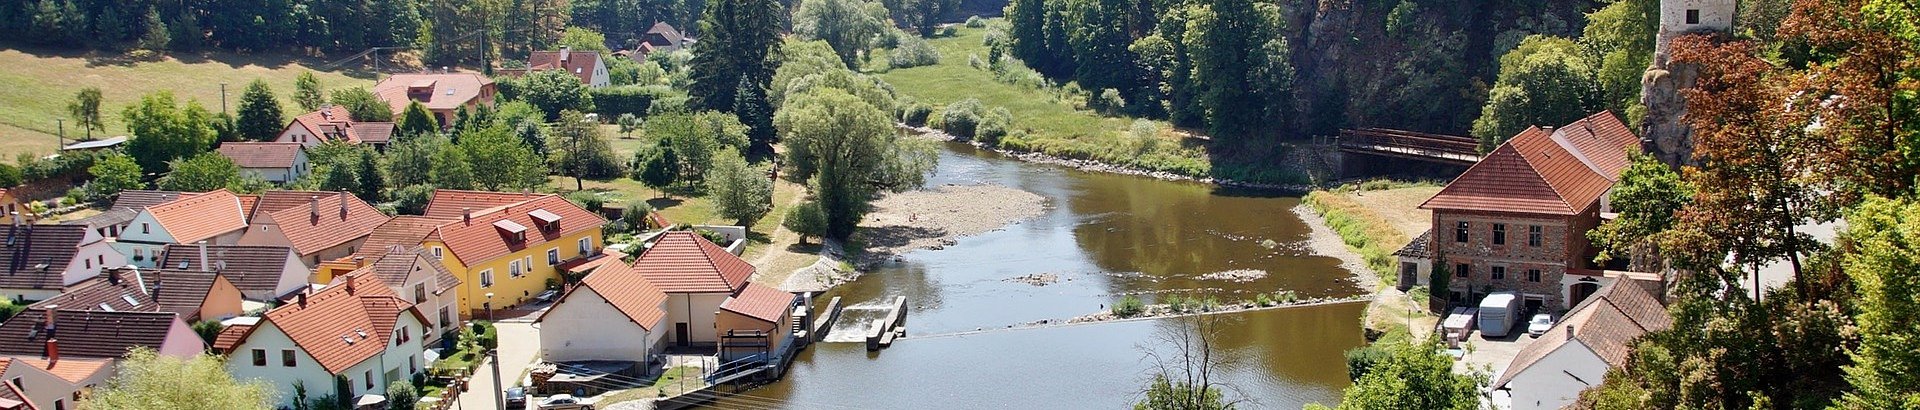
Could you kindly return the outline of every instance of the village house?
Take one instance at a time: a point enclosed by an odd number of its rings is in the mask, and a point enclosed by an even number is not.
[[[671,231],[661,235],[652,246],[641,253],[632,265],[634,270],[667,295],[668,322],[672,323],[669,342],[674,346],[718,346],[721,335],[732,329],[719,327],[720,307],[743,290],[756,270],[754,266],[691,231]]]
[[[394,293],[408,299],[426,318],[424,340],[429,345],[440,340],[446,331],[459,328],[458,316],[455,309],[459,301],[457,290],[461,282],[441,262],[417,244],[410,247],[391,245],[371,259],[355,256],[356,260],[362,267],[331,279],[328,286],[336,286],[346,281],[348,276],[368,276],[386,286]]]
[[[23,217],[28,213],[24,204],[17,198],[15,191],[4,188],[0,188],[0,223],[12,224],[17,221],[24,222]]]
[[[96,387],[105,383],[113,371],[112,361],[107,359],[61,358],[56,354],[47,357],[31,356],[8,357],[0,355],[0,381],[5,381],[6,389],[0,389],[0,409],[72,409]]]
[[[349,111],[344,106],[326,105],[315,111],[297,116],[287,124],[281,133],[276,136],[274,142],[297,144],[303,148],[311,148],[327,142],[336,141],[357,144],[367,144],[377,147],[382,147],[389,143],[395,126],[393,122],[358,122],[351,119]],[[397,115],[402,110],[394,110]]]
[[[782,349],[788,347],[795,324],[794,314],[801,301],[798,295],[765,285],[749,282],[738,292],[721,303],[717,312],[716,336],[720,341],[720,356],[722,361],[732,361],[757,355],[761,360],[770,360],[784,353]]]
[[[519,194],[476,191],[436,190],[426,210],[426,217],[446,220],[424,238],[422,244],[459,278],[463,285],[458,295],[467,312],[475,314],[528,302],[562,280],[558,267],[570,261],[594,256],[601,247],[603,217],[573,204],[556,194]]]
[[[652,355],[662,351],[667,320],[667,295],[626,263],[605,263],[594,270],[534,321],[540,326],[541,360],[549,362],[613,361],[647,363]]]
[[[103,212],[84,218],[63,223],[69,225],[82,225],[99,232],[103,237],[116,238],[141,211],[148,207],[162,204],[196,193],[184,193],[173,191],[141,190],[127,190],[119,193],[110,207]]]
[[[163,356],[187,358],[202,354],[207,344],[179,315],[170,312],[115,311],[83,306],[60,306],[56,308],[29,308],[0,324],[0,356],[45,358],[49,360],[75,358],[119,360],[133,347],[146,347]]]
[[[634,52],[635,59],[642,59],[651,54],[658,52],[672,52],[691,47],[695,40],[686,36],[670,24],[663,22],[657,22],[643,34],[641,43]]]
[[[523,70],[499,70],[501,74],[518,76],[536,72],[560,70],[579,78],[583,84],[591,88],[605,87],[610,85],[610,76],[606,65],[597,51],[575,51],[563,46],[559,51],[535,51],[530,54],[527,68]]]
[[[271,302],[291,293],[301,290],[309,284],[310,271],[300,260],[291,248],[279,246],[216,245],[189,244],[185,245],[170,245],[164,249],[162,265],[169,270],[208,273],[216,273],[224,277],[240,291],[243,299],[256,302]]]
[[[102,268],[127,266],[127,259],[96,231],[80,225],[37,225],[16,223],[8,226],[4,243],[0,243],[0,254],[5,255],[5,274],[0,276],[0,294],[15,301],[40,300],[56,296],[70,287],[100,274]]]
[[[477,73],[457,72],[395,74],[383,79],[374,86],[373,92],[390,105],[396,118],[400,118],[409,104],[416,101],[423,105],[443,127],[451,124],[460,108],[474,109],[481,105],[490,106],[494,104],[497,91],[494,80]]]
[[[220,274],[160,269],[143,270],[128,268],[116,268],[72,286],[65,293],[31,304],[32,308],[51,308],[59,306],[75,309],[95,309],[110,311],[167,312],[175,313],[186,322],[195,323],[204,320],[221,320],[243,314],[241,291]]]
[[[327,283],[334,277],[359,269],[384,256],[391,247],[398,246],[405,248],[419,247],[430,233],[450,220],[414,215],[400,215],[391,218],[373,229],[353,254],[320,263],[314,270],[314,283]]]
[[[1472,304],[1491,292],[1512,291],[1519,293],[1527,310],[1559,310],[1574,306],[1613,279],[1605,276],[1591,261],[1595,254],[1584,234],[1598,225],[1606,208],[1605,197],[1629,161],[1628,152],[1640,142],[1612,113],[1601,112],[1559,128],[1531,127],[1496,148],[1419,207],[1433,211],[1431,237],[1426,239],[1429,249],[1401,253],[1431,255],[1432,272],[1446,272],[1445,290],[1434,289],[1435,303]],[[1402,257],[1403,266],[1414,258]]]
[[[1611,283],[1578,305],[1545,334],[1517,354],[1510,365],[1500,373],[1491,387],[1496,394],[1510,395],[1512,410],[1558,409],[1573,403],[1583,391],[1602,382],[1608,370],[1624,366],[1634,342],[1645,334],[1670,328],[1673,321],[1656,295],[1660,282],[1624,279]]]
[[[310,398],[333,394],[359,402],[368,395],[383,395],[388,384],[395,381],[408,381],[425,370],[424,344],[427,319],[410,303],[370,276],[346,274],[340,284],[312,292],[300,292],[286,304],[266,312],[255,324],[228,326],[217,339],[215,349],[227,355],[227,369],[239,380],[258,380],[273,388],[276,407],[291,407],[295,399],[295,385],[304,385]],[[336,377],[343,378],[345,383],[335,383]]]
[[[178,198],[168,202],[147,207],[139,211],[113,243],[116,250],[129,257],[132,265],[145,268],[156,267],[164,247],[170,244],[195,243],[204,242],[217,245],[236,244],[247,228],[247,218],[239,197],[221,188],[215,191]]]
[[[250,174],[261,178],[269,182],[282,184],[302,178],[310,172],[308,158],[302,146],[297,143],[267,142],[227,142],[221,144],[217,152],[233,161],[240,169],[243,175]]]
[[[390,218],[362,200],[343,191],[335,193],[312,193],[306,196],[305,205],[269,211],[257,210],[245,235],[239,239],[238,244],[245,245],[284,246],[292,248],[306,267],[318,266],[322,261],[331,260],[353,254],[372,231]],[[270,204],[267,198],[288,196],[269,192],[257,206],[263,207]]]

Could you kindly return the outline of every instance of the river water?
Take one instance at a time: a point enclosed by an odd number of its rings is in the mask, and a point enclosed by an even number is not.
[[[1359,292],[1337,258],[1315,254],[1306,243],[1310,230],[1291,209],[1299,204],[1296,196],[1074,170],[1022,162],[950,142],[929,185],[992,183],[1034,192],[1050,200],[1045,214],[1000,230],[964,238],[944,249],[914,251],[828,293],[851,306],[901,295],[908,297],[907,336],[881,352],[869,353],[858,343],[818,343],[801,352],[785,379],[713,405],[718,408],[1127,408],[1151,376],[1147,350],[1166,351],[1161,337],[1190,321],[1151,320],[1015,329],[1009,326],[1097,313],[1127,293],[1151,300],[1169,295],[1213,297],[1223,302],[1251,300],[1256,294],[1288,289],[1306,297],[1352,295]],[[1247,400],[1242,408],[1297,408],[1311,402],[1335,404],[1347,382],[1342,351],[1363,344],[1359,323],[1364,304],[1346,304],[1219,315],[1226,322],[1215,346],[1236,362],[1222,374],[1233,398]],[[1233,270],[1265,271],[1266,277],[1245,282],[1198,278],[1205,274]],[[1042,287],[1009,279],[1031,274],[1053,274],[1059,281]]]

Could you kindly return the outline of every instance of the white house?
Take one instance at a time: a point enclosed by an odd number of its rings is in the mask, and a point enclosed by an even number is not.
[[[349,111],[344,106],[329,105],[312,112],[300,115],[289,121],[281,133],[276,136],[274,142],[296,144],[304,148],[311,148],[330,141],[337,141],[358,144],[364,143],[376,146],[385,146],[390,140],[395,124],[391,122],[358,122],[351,119]],[[396,116],[402,111],[395,110]]]
[[[170,244],[187,244],[205,242],[217,245],[234,244],[243,235],[247,226],[246,212],[238,196],[222,189],[201,194],[179,198],[165,203],[144,208],[129,222],[114,244],[115,249],[128,256],[132,265],[144,268],[155,267],[164,247]]]
[[[112,373],[112,361],[105,359],[68,358],[36,356],[0,357],[0,381],[6,382],[15,392],[21,401],[29,402],[34,409],[71,409],[77,407],[77,402],[84,392],[103,384]],[[0,401],[0,408],[8,408],[5,401]]]
[[[754,266],[691,231],[673,231],[662,234],[651,247],[642,252],[632,266],[637,273],[651,282],[668,296],[667,321],[672,324],[670,343],[676,346],[713,346],[718,344],[719,336],[728,329],[721,329],[716,319],[722,304],[746,287],[748,280],[756,270]]]
[[[667,320],[667,295],[628,265],[620,263],[606,263],[593,271],[535,321],[540,325],[541,359],[548,362],[609,361],[646,362],[649,356],[661,351]]]
[[[228,142],[222,144],[216,151],[233,161],[238,166],[243,174],[252,174],[272,183],[285,183],[299,179],[311,172],[307,156],[301,144],[288,142]]]
[[[0,242],[0,254],[6,255],[3,266],[5,275],[0,275],[0,295],[18,301],[47,299],[60,294],[68,287],[99,275],[103,268],[127,266],[127,259],[96,231],[83,225],[26,225],[17,223],[6,228],[4,242]]]
[[[387,384],[410,379],[426,370],[423,344],[426,318],[406,300],[372,278],[363,275],[347,280],[316,292],[298,294],[292,302],[269,311],[254,325],[232,325],[222,333],[215,348],[227,356],[227,368],[237,379],[263,381],[274,389],[276,406],[290,407],[295,400],[294,385],[306,387],[310,399],[328,394],[357,399],[369,394],[383,396]],[[336,376],[344,378],[344,385],[335,384]]]
[[[425,342],[430,345],[439,340],[448,329],[456,329],[459,324],[456,309],[458,302],[457,290],[461,282],[437,259],[420,246],[405,247],[393,245],[370,260],[357,255],[353,261],[361,267],[332,279],[329,286],[341,284],[353,276],[370,276],[384,284],[396,294],[408,299],[418,311],[427,317]]]
[[[1659,283],[1622,278],[1611,283],[1567,313],[1562,320],[1532,344],[1521,350],[1510,365],[1500,372],[1492,387],[1497,397],[1502,391],[1509,395],[1512,409],[1558,409],[1574,402],[1582,391],[1602,382],[1608,369],[1624,365],[1633,342],[1646,333],[1670,328],[1672,323],[1664,307],[1650,289],[1657,289]]]
[[[556,51],[535,51],[530,54],[526,73],[554,70],[561,70],[581,79],[582,83],[591,88],[598,88],[610,85],[610,75],[606,66],[599,53],[592,51],[574,51],[565,46]]]

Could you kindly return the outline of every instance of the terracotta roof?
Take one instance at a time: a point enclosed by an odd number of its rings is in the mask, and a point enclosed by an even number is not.
[[[54,375],[70,383],[81,383],[111,368],[112,360],[104,359],[73,358],[63,357],[57,363],[37,357],[18,356],[9,358],[16,363],[29,365]]]
[[[130,347],[140,346],[161,349],[173,324],[180,323],[175,314],[168,312],[112,312],[96,310],[82,311],[60,309],[50,332],[43,328],[46,323],[47,310],[30,308],[0,324],[0,354],[38,356],[45,354],[45,342],[50,337],[58,339],[61,357],[102,358],[118,358],[123,356]]]
[[[448,220],[444,220],[411,215],[399,215],[374,228],[356,252],[345,259],[350,262],[352,257],[362,257],[369,261],[377,259],[388,253],[388,248],[395,246],[410,247],[419,246],[425,237]]]
[[[362,122],[353,124],[352,131],[363,143],[384,144],[390,142],[395,126],[393,122]]]
[[[548,194],[515,193],[463,190],[435,189],[424,213],[425,217],[452,220],[462,219],[464,211],[470,211],[476,214],[494,208],[521,203],[539,198]]]
[[[1664,306],[1641,286],[1628,279],[1620,279],[1602,289],[1576,306],[1558,323],[1533,343],[1520,351],[1492,387],[1496,389],[1503,387],[1515,376],[1568,343],[1576,340],[1591,350],[1611,367],[1622,366],[1632,348],[1631,343],[1646,333],[1668,329],[1672,326],[1672,320]]]
[[[412,306],[385,286],[370,278],[361,277],[309,294],[305,303],[293,302],[268,311],[263,320],[276,326],[330,373],[337,374],[384,351],[395,330],[395,323],[399,314],[414,314],[421,322],[427,322]],[[247,336],[243,334],[241,344]]]
[[[72,225],[83,225],[95,229],[115,225],[122,225],[130,222],[144,208],[169,202],[184,196],[192,196],[198,193],[185,193],[173,191],[138,190],[121,191],[111,207],[102,213],[66,223]]]
[[[16,225],[0,227],[5,233],[5,237],[0,239],[0,254],[6,258],[5,271],[0,277],[0,287],[16,289],[61,289],[65,284],[63,275],[68,264],[72,262],[91,228],[79,225]]]
[[[391,287],[404,286],[407,278],[415,270],[415,260],[425,261],[427,268],[433,270],[438,282],[436,293],[458,286],[461,282],[440,261],[420,246],[404,247],[394,245],[386,248],[384,253],[376,258],[366,260],[368,265],[348,273],[346,275],[372,274],[374,278]],[[341,282],[336,277],[335,282]]]
[[[230,353],[234,347],[238,345],[252,329],[255,325],[233,325],[225,328],[217,335],[212,347],[215,351],[223,354]]]
[[[651,330],[667,314],[660,306],[667,299],[667,295],[628,265],[615,263],[602,265],[584,278],[580,286],[568,291],[555,305],[567,302],[573,295],[585,289],[590,289],[623,313],[630,320],[644,329]],[[545,313],[537,320],[545,320]],[[554,309],[546,309],[549,314]]]
[[[323,141],[342,141],[352,143],[370,142],[375,143],[386,143],[390,138],[394,124],[390,122],[360,122],[352,121],[349,111],[342,106],[329,105],[318,110],[297,116],[289,122],[286,128],[300,127]]]
[[[391,219],[377,209],[354,196],[341,192],[310,200],[310,207],[296,207],[274,211],[257,220],[254,229],[272,229],[277,227],[296,251],[302,255],[313,254],[368,235],[377,227]],[[318,208],[317,216],[313,211],[314,206]]]
[[[591,83],[595,72],[595,64],[600,61],[599,53],[592,51],[563,50],[554,51],[533,51],[529,57],[527,70],[531,72],[551,70],[563,70],[577,77],[584,83]]]
[[[382,80],[375,85],[373,91],[383,100],[388,102],[396,114],[403,112],[410,101],[419,101],[429,110],[452,110],[480,98],[483,88],[491,86],[495,81],[477,73],[457,72],[442,74],[394,74]],[[425,92],[410,92],[417,88],[426,88]]]
[[[222,144],[216,151],[225,156],[242,168],[269,168],[282,169],[294,167],[296,161],[302,150],[301,144],[288,142],[228,142]]]
[[[1444,209],[1564,215],[1579,214],[1595,203],[1612,185],[1626,165],[1627,149],[1639,143],[1629,130],[1608,112],[1602,112],[1550,132],[1536,127],[1530,127],[1495,149],[1419,207],[1423,209]]]
[[[175,200],[164,204],[148,207],[147,211],[173,238],[176,243],[193,243],[211,238],[215,236],[246,228],[247,220],[239,200],[235,195],[222,189],[202,194]]]
[[[547,194],[528,201],[481,212],[476,211],[470,220],[456,219],[441,225],[432,235],[446,244],[448,250],[465,263],[472,264],[485,261],[523,249],[540,245],[570,235],[600,227],[606,222],[602,217],[577,206],[556,195]],[[515,241],[494,226],[497,221],[511,221],[523,226],[536,226],[529,212],[543,209],[563,217],[557,229],[527,229],[524,241]]]
[[[796,296],[795,294],[757,283],[748,283],[739,293],[725,300],[718,308],[737,313],[771,323],[782,323],[782,319],[792,307]]]
[[[645,250],[633,264],[633,268],[667,293],[734,293],[747,283],[747,279],[756,271],[755,267],[691,231],[673,231],[662,234],[652,247]]]
[[[293,250],[287,247],[276,246],[222,245],[207,245],[208,263],[213,265],[211,270],[224,276],[243,292],[272,294],[276,292],[289,263]],[[210,271],[201,267],[199,245],[171,244],[164,248],[161,266],[167,269],[191,271]]]
[[[603,248],[600,253],[587,258],[579,258],[556,265],[556,269],[573,273],[579,273],[590,272],[608,263],[623,264],[618,262],[623,259],[626,258],[627,254],[613,249]]]
[[[259,219],[271,213],[298,207],[307,207],[311,201],[317,198],[322,200],[340,194],[340,192],[288,190],[272,190],[262,193],[258,198],[255,205],[249,208],[249,220]]]

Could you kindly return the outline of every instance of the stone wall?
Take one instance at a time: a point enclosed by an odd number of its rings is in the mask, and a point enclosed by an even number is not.
[[[1435,250],[1449,272],[1448,291],[1458,293],[1435,292],[1436,296],[1458,298],[1457,303],[1471,304],[1490,291],[1515,291],[1542,299],[1547,306],[1562,306],[1561,281],[1570,266],[1578,266],[1584,252],[1584,231],[1591,228],[1590,218],[1580,216],[1562,217],[1437,210],[1434,215],[1435,225],[1433,243]],[[1538,225],[1542,231],[1538,247],[1529,244],[1530,229]],[[1468,222],[1468,241],[1458,242],[1457,223]],[[1495,224],[1504,224],[1504,244],[1493,244]],[[1539,271],[1537,281],[1529,275],[1530,271]],[[1465,264],[1468,268],[1464,273],[1458,268]],[[1495,278],[1495,270],[1503,270],[1499,277]]]

